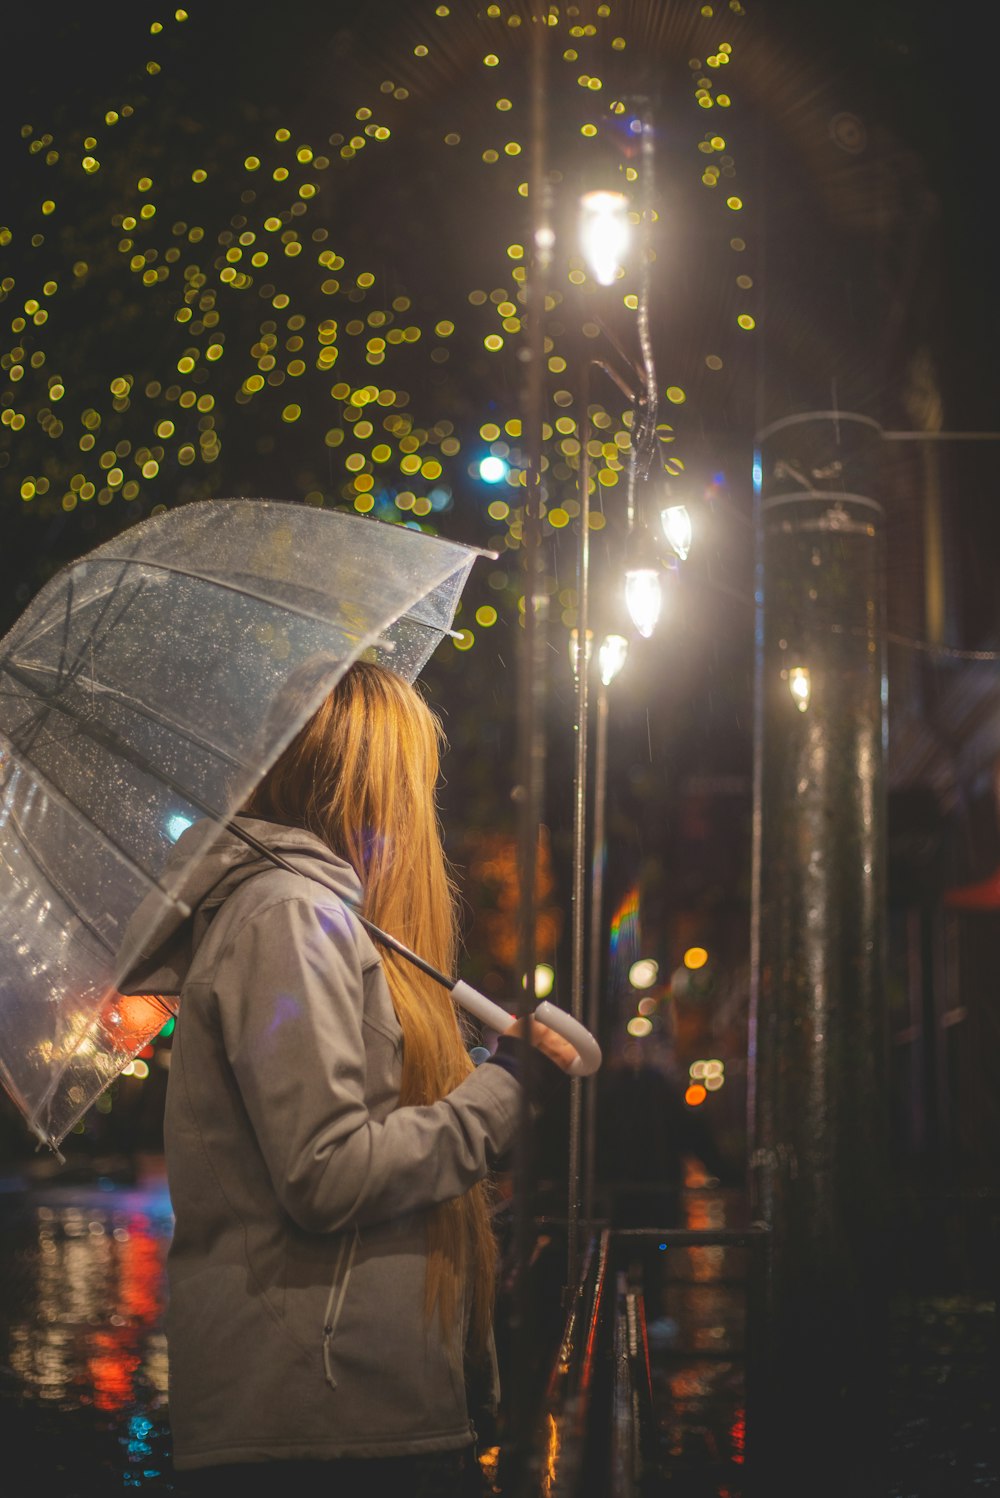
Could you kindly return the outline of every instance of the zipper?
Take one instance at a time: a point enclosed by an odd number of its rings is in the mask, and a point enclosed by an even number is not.
[[[333,1274],[325,1312],[322,1344],[325,1379],[331,1389],[337,1389],[337,1381],[333,1375],[331,1359],[331,1346],[341,1315],[359,1238],[357,1226],[350,1240],[342,1240]]]

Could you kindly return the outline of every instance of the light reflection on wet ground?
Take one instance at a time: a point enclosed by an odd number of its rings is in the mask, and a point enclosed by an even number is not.
[[[156,1173],[133,1187],[106,1179],[85,1185],[57,1184],[27,1188],[11,1180],[0,1195],[0,1444],[4,1455],[4,1498],[97,1498],[137,1487],[151,1493],[173,1491],[166,1417],[167,1358],[163,1333],[164,1259],[173,1223],[164,1178]]]
[[[745,1425],[745,1311],[749,1257],[747,1249],[709,1245],[659,1250],[646,1275],[653,1399],[659,1445],[660,1489],[664,1493],[742,1498]],[[684,1226],[698,1230],[746,1226],[739,1193],[703,1190],[683,1193]]]
[[[154,1168],[136,1185],[108,1179],[83,1185],[0,1183],[0,1440],[3,1498],[103,1498],[137,1488],[151,1495],[174,1493],[166,1404],[167,1360],[163,1334],[164,1266],[172,1221],[163,1172]],[[708,1246],[654,1253],[650,1275],[650,1350],[664,1492],[688,1498],[743,1498],[745,1250]],[[993,1302],[969,1295],[911,1298],[895,1307],[889,1498],[952,1498],[1000,1490],[996,1456],[996,1334]],[[722,1193],[689,1193],[684,1220],[691,1227],[736,1226]]]
[[[744,1472],[746,1390],[744,1372],[747,1249],[696,1245],[648,1255],[645,1274],[653,1400],[658,1442],[658,1472],[649,1475],[644,1492],[651,1498],[749,1498]],[[887,1473],[883,1498],[969,1498],[978,1493],[1000,1493],[1000,1449],[997,1394],[1000,1353],[995,1302],[983,1295],[927,1294],[897,1295],[890,1312],[889,1423],[878,1467]],[[701,1229],[744,1226],[737,1195],[720,1191],[684,1192],[684,1226]],[[809,1475],[803,1474],[800,1492],[810,1492]],[[773,1495],[792,1490],[779,1481]]]

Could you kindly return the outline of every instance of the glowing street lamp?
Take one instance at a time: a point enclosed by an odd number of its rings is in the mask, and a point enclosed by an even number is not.
[[[636,567],[627,571],[625,585],[625,599],[629,614],[638,633],[645,638],[651,638],[660,613],[662,598],[660,579],[658,571],[651,567]]]
[[[805,712],[808,708],[811,696],[811,679],[809,669],[804,667],[791,667],[788,672],[788,681],[789,689],[796,706],[800,712]]]
[[[599,649],[598,658],[601,680],[604,686],[609,686],[622,669],[628,654],[628,641],[624,636],[617,634],[609,634],[604,638]]]
[[[595,278],[601,285],[610,286],[618,276],[631,238],[631,230],[628,217],[628,200],[625,194],[617,191],[598,190],[585,193],[580,200],[580,241],[584,256]]]
[[[677,556],[682,560],[686,559],[690,550],[692,539],[692,525],[689,512],[684,505],[671,505],[660,511],[661,524],[665,538]]]

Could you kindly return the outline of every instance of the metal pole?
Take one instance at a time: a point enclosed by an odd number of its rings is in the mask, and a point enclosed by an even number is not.
[[[530,229],[528,274],[525,284],[525,374],[523,398],[526,463],[522,546],[524,605],[518,688],[518,782],[513,793],[518,813],[518,1013],[524,1023],[520,1122],[514,1152],[513,1252],[514,1266],[511,1324],[512,1373],[510,1395],[510,1435],[504,1460],[515,1491],[525,1481],[535,1416],[532,1382],[534,1332],[529,1272],[534,1244],[535,1180],[532,1123],[536,1057],[528,1039],[528,1018],[534,1003],[534,975],[536,951],[536,869],[544,784],[545,625],[547,608],[541,550],[541,489],[542,431],[545,411],[544,358],[545,295],[552,250],[545,158],[547,132],[546,103],[547,18],[545,9],[531,18],[531,148],[529,190]]]
[[[598,758],[595,770],[595,820],[591,878],[589,957],[585,957],[586,905],[586,821],[589,721],[589,675],[596,657],[589,625],[589,551],[591,473],[590,370],[602,370],[635,409],[639,397],[634,387],[603,358],[591,358],[584,364],[581,382],[579,514],[580,538],[578,557],[578,641],[584,642],[576,656],[576,754],[573,844],[573,925],[571,999],[573,1016],[582,1020],[585,1005],[587,1026],[594,1035],[600,1022],[599,993],[602,946],[602,916],[605,839],[604,828],[607,732],[607,694],[602,682],[598,697]],[[583,1135],[583,1221],[589,1226],[593,1218],[596,1136],[596,1077],[582,1081],[575,1079],[571,1084],[569,1142],[569,1240],[567,1284],[571,1288],[578,1280],[581,1174],[581,1131]],[[631,376],[639,383],[640,373],[629,363]],[[627,362],[627,357],[616,342],[615,347]],[[581,1130],[581,1109],[587,1109]]]
[[[870,1453],[877,1418],[884,1294],[880,1208],[885,1192],[884,939],[885,727],[882,506],[876,501],[878,423],[851,413],[813,412],[773,424],[758,438],[758,605],[755,755],[753,960],[750,1033],[751,1183],[754,1211],[773,1230],[768,1320],[771,1336],[769,1393],[780,1428],[780,1448],[772,1437],[768,1453],[789,1477],[822,1452],[823,1493],[843,1491],[845,1468]]]
[[[589,361],[585,363],[581,381],[579,531],[577,582],[577,647],[575,659],[575,753],[573,843],[571,1013],[582,1023],[584,1016],[585,933],[586,905],[586,832],[588,745],[588,689],[592,654],[589,627],[589,576],[590,482]],[[570,1084],[569,1117],[567,1294],[573,1292],[579,1277],[579,1236],[581,1164],[582,1080],[575,1077]]]
[[[593,841],[591,883],[589,959],[587,977],[587,1028],[596,1036],[600,1022],[604,946],[603,895],[606,860],[606,817],[608,710],[608,688],[599,676],[595,745]],[[585,1137],[583,1215],[588,1234],[593,1234],[595,1189],[597,1162],[597,1079],[593,1077],[585,1081]]]

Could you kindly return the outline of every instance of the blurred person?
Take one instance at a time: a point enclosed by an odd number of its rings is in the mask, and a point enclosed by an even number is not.
[[[442,735],[438,721],[412,686],[380,666],[361,662],[348,671],[256,788],[236,821],[295,869],[285,870],[213,825],[197,824],[181,836],[177,857],[191,859],[201,838],[212,843],[178,894],[187,905],[132,972],[134,990],[180,993],[165,1113],[165,1154],[176,1227],[168,1257],[169,1409],[180,1492],[255,1495],[396,1492],[409,1498],[448,1498],[479,1489],[467,1389],[486,1383],[497,1398],[492,1321],[496,1264],[489,1176],[512,1143],[521,1107],[514,1023],[489,1059],[474,1067],[449,992],[391,951],[379,951],[350,911],[355,906],[443,971],[455,971],[456,929],[454,890],[444,857],[435,800]],[[577,1053],[552,1031],[533,1023],[532,1044],[565,1071]]]
[[[598,1170],[614,1227],[681,1226],[681,1197],[687,1160],[694,1159],[703,1164],[709,1176],[728,1183],[734,1178],[701,1109],[689,1107],[684,1098],[685,1088],[670,1067],[647,1060],[641,1040],[628,1042],[621,1055],[603,1070],[598,1079]]]
[[[701,1109],[690,1107],[685,1101],[684,1088],[671,1068],[648,1061],[642,1040],[628,1042],[621,1055],[598,1076],[598,1177],[612,1229],[666,1229],[683,1226],[682,1198],[686,1161],[697,1160],[716,1183],[735,1184],[738,1177],[720,1150]],[[653,1341],[670,1342],[678,1327],[666,1314],[663,1266],[657,1241],[654,1236],[636,1240],[632,1261],[633,1277],[643,1285],[649,1335]]]

